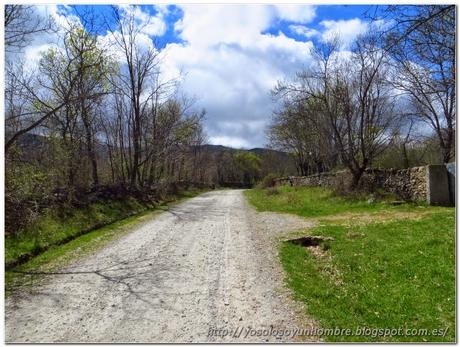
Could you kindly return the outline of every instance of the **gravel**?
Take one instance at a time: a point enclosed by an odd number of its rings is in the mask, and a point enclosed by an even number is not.
[[[5,303],[6,317],[6,342],[270,342],[297,341],[290,336],[281,336],[280,329],[313,328],[317,324],[304,315],[302,306],[292,300],[290,292],[283,286],[283,271],[277,257],[277,240],[289,231],[311,227],[311,222],[294,216],[274,213],[258,213],[247,204],[241,190],[223,190],[206,193],[185,202],[155,217],[98,252],[56,272],[43,275],[47,279],[39,281],[30,288],[21,290],[8,297]]]

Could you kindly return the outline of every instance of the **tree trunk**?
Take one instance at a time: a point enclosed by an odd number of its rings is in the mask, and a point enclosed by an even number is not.
[[[97,162],[95,152],[93,146],[93,138],[92,134],[91,123],[89,119],[88,111],[84,103],[82,106],[82,117],[85,129],[85,133],[86,145],[87,153],[91,163],[92,173],[92,185],[96,187],[99,183],[98,175]]]
[[[453,147],[455,146],[452,146],[453,142],[453,137],[452,133],[449,133],[445,142],[444,141],[444,146],[442,147],[443,163],[449,163],[453,157]]]
[[[364,171],[363,169],[354,169],[350,170],[351,174],[352,174],[352,178],[350,186],[351,190],[356,190],[359,186],[360,181]]]
[[[406,144],[404,143],[403,142],[402,147],[403,161],[403,165],[405,169],[408,169],[409,167],[409,159],[407,151]]]

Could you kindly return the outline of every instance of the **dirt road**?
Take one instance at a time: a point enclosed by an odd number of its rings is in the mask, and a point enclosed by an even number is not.
[[[240,190],[212,191],[191,199],[150,220],[102,250],[55,273],[45,275],[46,279],[29,291],[16,294],[6,300],[6,342],[208,342],[291,341],[291,337],[257,336],[257,329],[265,329],[264,334],[276,335],[276,329],[309,328],[313,322],[299,324],[300,309],[289,298],[287,290],[283,288],[283,273],[276,254],[276,237],[287,231],[310,226],[307,222],[293,216],[256,212],[249,206]]]

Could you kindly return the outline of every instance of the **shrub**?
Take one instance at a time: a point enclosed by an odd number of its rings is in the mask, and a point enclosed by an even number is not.
[[[270,188],[275,186],[275,181],[278,177],[277,175],[273,173],[269,173],[263,178],[259,184],[260,187],[263,188]]]

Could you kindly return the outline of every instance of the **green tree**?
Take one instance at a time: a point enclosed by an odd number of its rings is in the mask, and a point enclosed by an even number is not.
[[[242,183],[247,186],[251,186],[255,184],[260,178],[261,166],[261,159],[255,153],[244,151],[237,151],[233,156],[233,160],[236,167],[240,173],[242,177]]]
[[[51,115],[53,119],[52,125],[56,126],[61,136],[63,143],[69,151],[68,155],[69,163],[69,184],[73,184],[75,173],[75,149],[80,149],[80,140],[84,147],[91,166],[92,185],[99,184],[95,145],[97,130],[96,110],[103,97],[109,90],[109,75],[114,72],[115,65],[108,57],[105,52],[97,46],[97,38],[80,26],[73,26],[65,33],[63,49],[53,48],[44,53],[40,62],[40,71],[45,78],[43,84],[50,92],[48,96],[52,104],[64,104],[63,108]]]

